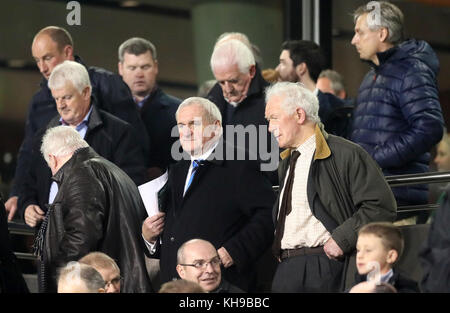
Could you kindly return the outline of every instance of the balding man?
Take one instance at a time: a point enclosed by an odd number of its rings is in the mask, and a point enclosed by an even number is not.
[[[197,283],[207,292],[216,293],[242,293],[244,291],[226,281],[226,280],[222,278],[221,269],[221,260],[215,247],[208,241],[200,239],[191,239],[183,244],[178,250],[177,255],[177,265],[176,269],[180,277],[183,279]]]
[[[43,77],[38,91],[30,101],[25,129],[25,137],[19,152],[14,181],[9,199],[5,204],[6,209],[9,213],[8,219],[11,220],[14,216],[17,209],[18,196],[31,163],[32,155],[32,139],[36,131],[46,126],[53,117],[58,114],[55,102],[47,85],[47,81],[56,66],[67,60],[74,61],[84,65],[80,57],[74,54],[74,46],[71,35],[63,27],[49,26],[40,30],[34,37],[31,48],[33,57]],[[145,128],[134,103],[129,89],[119,76],[100,68],[90,67],[88,71],[92,87],[92,94],[96,98],[98,108],[104,110],[129,123],[135,128],[137,140],[144,150],[145,155],[149,155],[149,140]]]

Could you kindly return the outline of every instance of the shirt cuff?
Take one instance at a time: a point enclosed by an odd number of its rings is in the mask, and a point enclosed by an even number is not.
[[[150,255],[154,255],[156,251],[156,243],[153,244],[149,242],[144,238],[143,234],[142,233],[142,237],[148,250],[150,254]]]
[[[156,252],[156,242],[154,243],[149,242],[144,238],[144,234],[142,234],[142,239],[144,239],[145,245],[147,247],[148,251],[150,254],[150,255],[154,255]],[[162,243],[161,238],[159,238],[159,242]]]

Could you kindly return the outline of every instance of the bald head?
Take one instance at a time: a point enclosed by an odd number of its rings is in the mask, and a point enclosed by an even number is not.
[[[65,29],[54,26],[49,26],[39,31],[34,37],[32,45],[32,55],[41,73],[45,79],[48,79],[54,67],[55,67],[66,60],[74,60],[73,51],[73,42],[71,36]]]
[[[208,250],[213,252],[215,254],[216,250],[214,246],[208,241],[201,239],[193,239],[188,241],[181,245],[177,253],[177,259],[178,263],[182,263],[185,262],[185,254],[190,252],[189,251],[200,249],[208,251]]]
[[[181,246],[178,251],[177,258],[178,264],[176,269],[180,277],[183,279],[197,283],[207,292],[214,291],[220,285],[221,279],[221,267],[220,269],[221,262],[216,249],[210,242],[200,239],[193,239],[188,241]]]
[[[33,42],[39,37],[44,35],[48,36],[58,45],[58,49],[62,50],[64,47],[68,45],[73,47],[73,41],[71,36],[69,32],[63,28],[55,26],[49,26],[40,30],[35,36]]]

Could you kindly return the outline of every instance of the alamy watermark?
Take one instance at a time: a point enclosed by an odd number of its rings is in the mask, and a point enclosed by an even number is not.
[[[67,3],[66,8],[67,10],[71,10],[67,15],[66,20],[67,24],[71,26],[76,25],[81,25],[81,6],[79,2],[77,1],[71,1]]]
[[[380,3],[377,1],[370,1],[366,6],[368,10],[372,10],[368,13],[367,18],[367,25],[372,28],[375,27],[380,27],[381,25],[381,12]]]
[[[191,127],[184,125],[179,125],[172,128],[171,137],[178,137],[179,133],[183,133],[177,141],[172,145],[171,152],[172,158],[177,161],[184,159],[190,161],[190,155],[183,152],[183,142],[187,146],[195,142],[196,151],[191,151],[190,154],[196,155],[200,155],[206,152],[212,144],[219,140],[223,134],[227,144],[218,144],[211,155],[211,158],[218,160],[259,160],[261,163],[260,167],[261,171],[273,171],[278,168],[279,156],[279,150],[277,141],[268,131],[268,125],[250,125],[246,126],[240,125],[227,125],[220,130],[217,125],[209,125],[202,128],[201,119],[196,117]],[[211,138],[209,142],[203,143],[203,138]]]

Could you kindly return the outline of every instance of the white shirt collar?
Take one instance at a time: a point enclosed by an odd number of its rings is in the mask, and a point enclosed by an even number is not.
[[[219,142],[219,140],[215,140],[215,142],[211,142],[215,139],[213,139],[204,144],[206,145],[204,146],[211,145],[211,149],[210,147],[206,152],[201,155],[197,156],[190,156],[191,158],[191,163],[195,160],[206,160],[212,153],[217,146]]]
[[[394,273],[393,274],[393,269],[390,269],[386,274],[382,275],[381,274],[380,281],[380,282],[384,283],[388,283],[388,282],[393,275]]]
[[[303,154],[308,151],[314,151],[316,147],[315,142],[316,144],[315,138],[315,134],[313,134],[303,143],[295,150],[299,152],[302,154]]]

